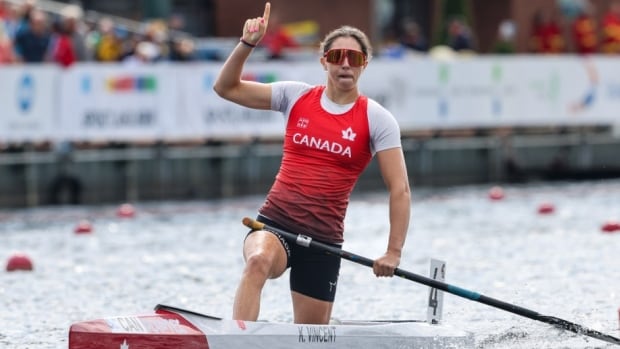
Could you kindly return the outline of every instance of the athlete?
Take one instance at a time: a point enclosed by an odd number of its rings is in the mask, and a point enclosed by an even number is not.
[[[326,72],[327,81],[325,86],[312,86],[302,82],[284,81],[269,84],[240,80],[244,64],[254,48],[264,36],[269,21],[270,3],[266,3],[263,16],[246,20],[240,41],[223,65],[213,88],[221,97],[246,107],[282,112],[286,121],[282,162],[274,183],[259,211],[258,220],[288,231],[309,236],[318,241],[338,246],[343,242],[344,220],[350,194],[357,180],[373,156],[377,158],[381,173],[389,193],[389,236],[385,253],[374,261],[373,270],[377,277],[391,277],[399,263],[409,224],[411,195],[400,138],[400,129],[393,115],[373,100],[361,94],[358,88],[358,79],[369,63],[372,51],[368,38],[363,32],[353,27],[343,26],[329,33],[321,44],[321,64]],[[266,231],[252,231],[245,237],[243,252],[246,264],[235,296],[233,318],[239,320],[258,320],[261,292],[267,280],[279,277],[290,267],[290,283],[295,323],[324,324],[329,322],[333,305],[340,266],[340,258],[297,245],[274,232]]]

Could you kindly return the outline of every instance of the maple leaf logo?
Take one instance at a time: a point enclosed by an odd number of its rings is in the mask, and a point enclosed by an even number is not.
[[[342,130],[342,138],[350,141],[354,141],[356,136],[356,132],[355,134],[350,126],[348,129],[344,130]]]
[[[297,127],[302,128],[307,128],[309,123],[309,119],[305,118],[301,117],[303,118],[299,118],[297,123]]]

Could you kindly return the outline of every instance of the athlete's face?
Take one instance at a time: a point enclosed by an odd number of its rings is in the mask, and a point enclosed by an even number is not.
[[[367,61],[365,57],[361,61],[358,54],[361,54],[362,50],[358,42],[353,37],[340,37],[333,41],[332,46],[329,48],[328,53],[321,58],[321,62],[328,74],[328,83],[340,90],[347,91],[357,87],[357,82],[362,72],[367,65]],[[354,52],[349,52],[345,50],[356,51]],[[329,52],[333,50],[335,52]]]

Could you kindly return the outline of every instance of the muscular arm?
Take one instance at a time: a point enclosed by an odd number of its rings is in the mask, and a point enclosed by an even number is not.
[[[408,230],[410,215],[411,196],[410,189],[406,167],[402,150],[401,148],[392,148],[377,153],[377,158],[383,178],[389,192],[389,214],[390,228],[388,244],[385,254],[376,260],[373,266],[374,273],[378,276],[392,276],[395,268],[399,266],[402,251]]]
[[[240,42],[234,49],[225,62],[217,77],[213,88],[218,95],[228,100],[246,107],[260,109],[270,109],[271,105],[271,85],[262,83],[242,80],[241,77],[244,65],[252,50],[250,46]],[[261,40],[265,33],[268,22],[271,4],[267,3],[263,17],[259,17],[252,19],[248,19],[244,25],[242,39],[252,44],[256,44]]]

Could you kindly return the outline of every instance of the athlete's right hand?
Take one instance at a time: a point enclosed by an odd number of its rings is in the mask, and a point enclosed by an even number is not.
[[[242,39],[247,42],[254,45],[258,44],[265,34],[268,24],[270,13],[270,4],[268,1],[265,5],[265,8],[263,16],[254,18],[247,19],[244,25]]]

